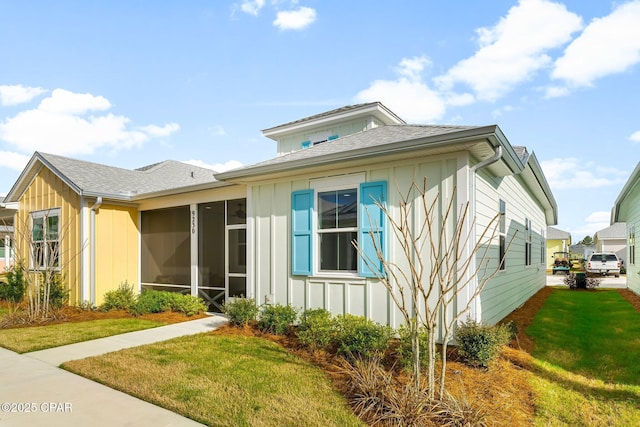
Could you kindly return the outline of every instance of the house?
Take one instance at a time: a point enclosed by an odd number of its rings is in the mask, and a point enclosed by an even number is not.
[[[546,267],[548,272],[552,271],[556,257],[553,255],[557,252],[569,252],[571,244],[571,233],[549,226],[546,229]]]
[[[426,177],[429,196],[440,195],[442,206],[452,200],[456,207],[469,206],[471,220],[465,226],[474,242],[493,217],[500,216],[500,227],[490,246],[490,265],[500,270],[472,305],[472,318],[495,324],[545,285],[546,254],[545,233],[547,226],[556,224],[558,208],[534,153],[511,145],[498,126],[445,126],[409,125],[379,102],[344,107],[263,130],[263,134],[277,142],[277,156],[264,162],[221,173],[169,161],[130,171],[36,152],[6,198],[21,204],[18,216],[31,236],[31,268],[38,268],[53,260],[66,275],[74,301],[101,301],[103,293],[125,281],[138,284],[140,289],[163,289],[203,296],[215,310],[225,299],[243,295],[255,298],[258,303],[293,305],[302,309],[322,307],[334,313],[362,314],[380,323],[398,326],[402,320],[388,292],[375,277],[375,267],[362,262],[351,242],[356,239],[365,252],[371,250],[372,234],[384,248],[385,256],[393,260],[399,250],[375,201],[385,204],[393,214],[399,201],[397,189],[404,189]],[[459,308],[469,303],[476,280],[470,278],[471,286],[459,294],[456,303]],[[46,255],[47,248],[60,246],[60,259]],[[498,261],[511,241],[504,263]],[[69,238],[60,237],[66,229]]]
[[[596,252],[614,252],[626,267],[627,253],[627,227],[625,222],[618,222],[595,233],[593,239]]]
[[[640,295],[640,262],[636,261],[635,245],[636,235],[636,230],[640,231],[640,161],[623,187],[614,204],[611,215],[611,224],[622,222],[626,222],[626,255],[627,287],[636,293]]]

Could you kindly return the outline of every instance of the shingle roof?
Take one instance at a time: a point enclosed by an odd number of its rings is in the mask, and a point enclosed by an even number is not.
[[[599,240],[606,239],[626,239],[627,235],[627,228],[625,222],[619,222],[612,225],[595,233],[594,238],[595,240],[596,235]]]
[[[478,128],[477,126],[418,125],[388,125],[374,128],[345,136],[340,138],[286,154],[242,168],[232,170],[236,172],[269,166],[282,165],[329,155],[343,153],[347,156],[349,152],[372,147],[380,147],[396,143],[456,132],[469,129]]]
[[[203,184],[215,182],[214,171],[180,162],[169,160],[133,170],[124,169],[45,153],[36,153],[50,167],[66,178],[73,185],[82,192],[117,196],[125,196],[140,195]]]
[[[571,234],[568,232],[549,226],[547,228],[547,234],[546,239],[551,240],[566,240],[571,238]]]

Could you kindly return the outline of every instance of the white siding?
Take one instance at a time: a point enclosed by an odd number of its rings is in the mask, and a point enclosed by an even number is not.
[[[631,227],[635,226],[635,264],[627,264],[627,287],[636,293],[640,295],[640,252],[639,248],[640,234],[640,186],[635,186],[624,201],[622,208],[627,212],[626,218],[627,228],[627,235]],[[626,260],[629,260],[629,248],[627,248]]]
[[[543,210],[524,187],[518,177],[510,176],[500,178],[490,177],[484,170],[478,174],[477,185],[477,214],[479,226],[477,230],[478,235],[498,211],[498,199],[506,201],[506,243],[508,250],[506,257],[506,268],[498,273],[485,287],[480,298],[482,321],[492,325],[517,308],[540,289],[545,286],[546,267],[541,258],[541,249],[546,255],[546,248],[541,247],[541,233],[547,226]],[[531,265],[525,266],[525,219],[530,219],[532,226],[531,251]],[[491,262],[497,262],[498,244],[497,238],[491,250],[496,253]]]
[[[290,227],[291,191],[309,188],[309,181],[323,176],[294,177],[288,181],[266,182],[249,188],[250,211],[255,216],[255,225],[251,236],[254,264],[253,287],[257,303],[263,303],[270,299],[274,303],[289,304],[302,309],[323,307],[337,315],[347,313],[362,315],[384,324],[398,326],[403,322],[390,296],[382,284],[375,280],[356,277],[326,277],[322,275],[309,277],[291,276],[290,271],[291,246]],[[344,169],[344,174],[365,173],[366,181],[387,180],[389,205],[397,206],[399,197],[397,188],[406,193],[412,181],[422,183],[423,177],[427,177],[428,194],[432,197],[439,193],[451,198],[456,180],[458,159],[450,157],[434,156],[424,161],[408,160],[392,166],[381,165]],[[391,237],[389,248],[389,254],[398,260],[400,250]],[[443,201],[440,210],[447,205]],[[417,215],[414,222],[421,220]],[[395,213],[398,208],[391,208]]]

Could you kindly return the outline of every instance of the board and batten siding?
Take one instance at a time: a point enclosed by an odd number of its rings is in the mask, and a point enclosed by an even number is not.
[[[640,294],[640,252],[639,248],[640,236],[640,185],[636,185],[625,199],[620,210],[626,211],[627,235],[627,239],[632,226],[635,227],[635,263],[631,264],[630,262],[626,263],[627,275],[627,287],[637,294]],[[630,261],[629,248],[627,244],[627,260]]]
[[[480,296],[481,312],[481,321],[488,324],[495,324],[526,301],[546,284],[546,259],[543,263],[541,252],[546,256],[546,249],[542,243],[541,233],[545,232],[547,226],[544,211],[517,176],[493,177],[483,170],[477,176],[476,186],[477,190],[476,207],[478,225],[477,234],[481,232],[498,212],[500,198],[506,202],[506,245],[508,249],[505,262],[507,266],[487,283]],[[525,265],[525,219],[529,219],[532,225],[531,250],[531,265]],[[498,238],[491,249],[496,254],[489,265],[495,270],[498,258]]]
[[[96,214],[96,255],[95,259],[96,277],[96,305],[102,304],[106,292],[117,289],[120,284],[126,282],[137,289],[138,271],[138,211],[136,207],[123,206],[103,204]]]
[[[81,197],[63,181],[47,168],[42,168],[31,182],[19,201],[19,209],[15,226],[16,250],[20,252],[18,260],[22,260],[26,263],[30,263],[30,252],[29,245],[31,229],[31,213],[60,208],[59,227],[60,251],[60,271],[63,282],[70,289],[69,300],[72,304],[81,302],[81,268],[83,244],[81,240]]]
[[[248,207],[254,219],[249,236],[253,273],[250,283],[257,303],[289,304],[300,309],[324,308],[336,315],[348,313],[365,316],[377,322],[397,327],[404,322],[386,288],[378,280],[346,275],[342,276],[325,274],[306,276],[295,276],[291,274],[291,192],[309,189],[313,179],[328,178],[319,174],[308,176],[296,176],[286,180],[262,182],[249,188]],[[440,215],[446,207],[446,201],[452,196],[459,171],[460,158],[448,155],[398,161],[391,165],[382,163],[358,167],[345,168],[339,176],[332,172],[332,178],[363,173],[366,182],[388,181],[388,204],[394,216],[398,214],[399,190],[405,194],[414,180],[420,185],[426,175],[429,198],[433,198],[438,194],[444,195],[446,200],[441,202],[438,207]],[[388,255],[396,260],[401,260],[399,247],[389,230]],[[420,222],[420,215],[416,214],[413,219],[414,225]]]

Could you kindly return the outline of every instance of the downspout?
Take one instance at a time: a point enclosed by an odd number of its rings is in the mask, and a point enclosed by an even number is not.
[[[97,210],[99,209],[103,202],[102,196],[98,196],[95,202],[91,208],[90,217],[90,264],[90,302],[95,305],[96,301],[96,268],[95,264],[96,258],[96,241],[95,218]]]
[[[477,244],[476,221],[476,179],[478,171],[500,160],[502,156],[502,146],[494,147],[494,154],[490,157],[470,167],[470,188],[469,219],[472,223],[470,232],[471,236],[469,241],[468,256],[474,255],[471,260],[468,272],[465,274],[475,274],[476,268],[476,256],[472,253]],[[480,317],[480,300],[477,296],[471,304],[471,308],[469,314],[471,318],[478,322],[482,320]],[[475,292],[477,288],[478,284],[476,276],[473,282],[473,286],[468,287],[466,300],[468,302]]]

